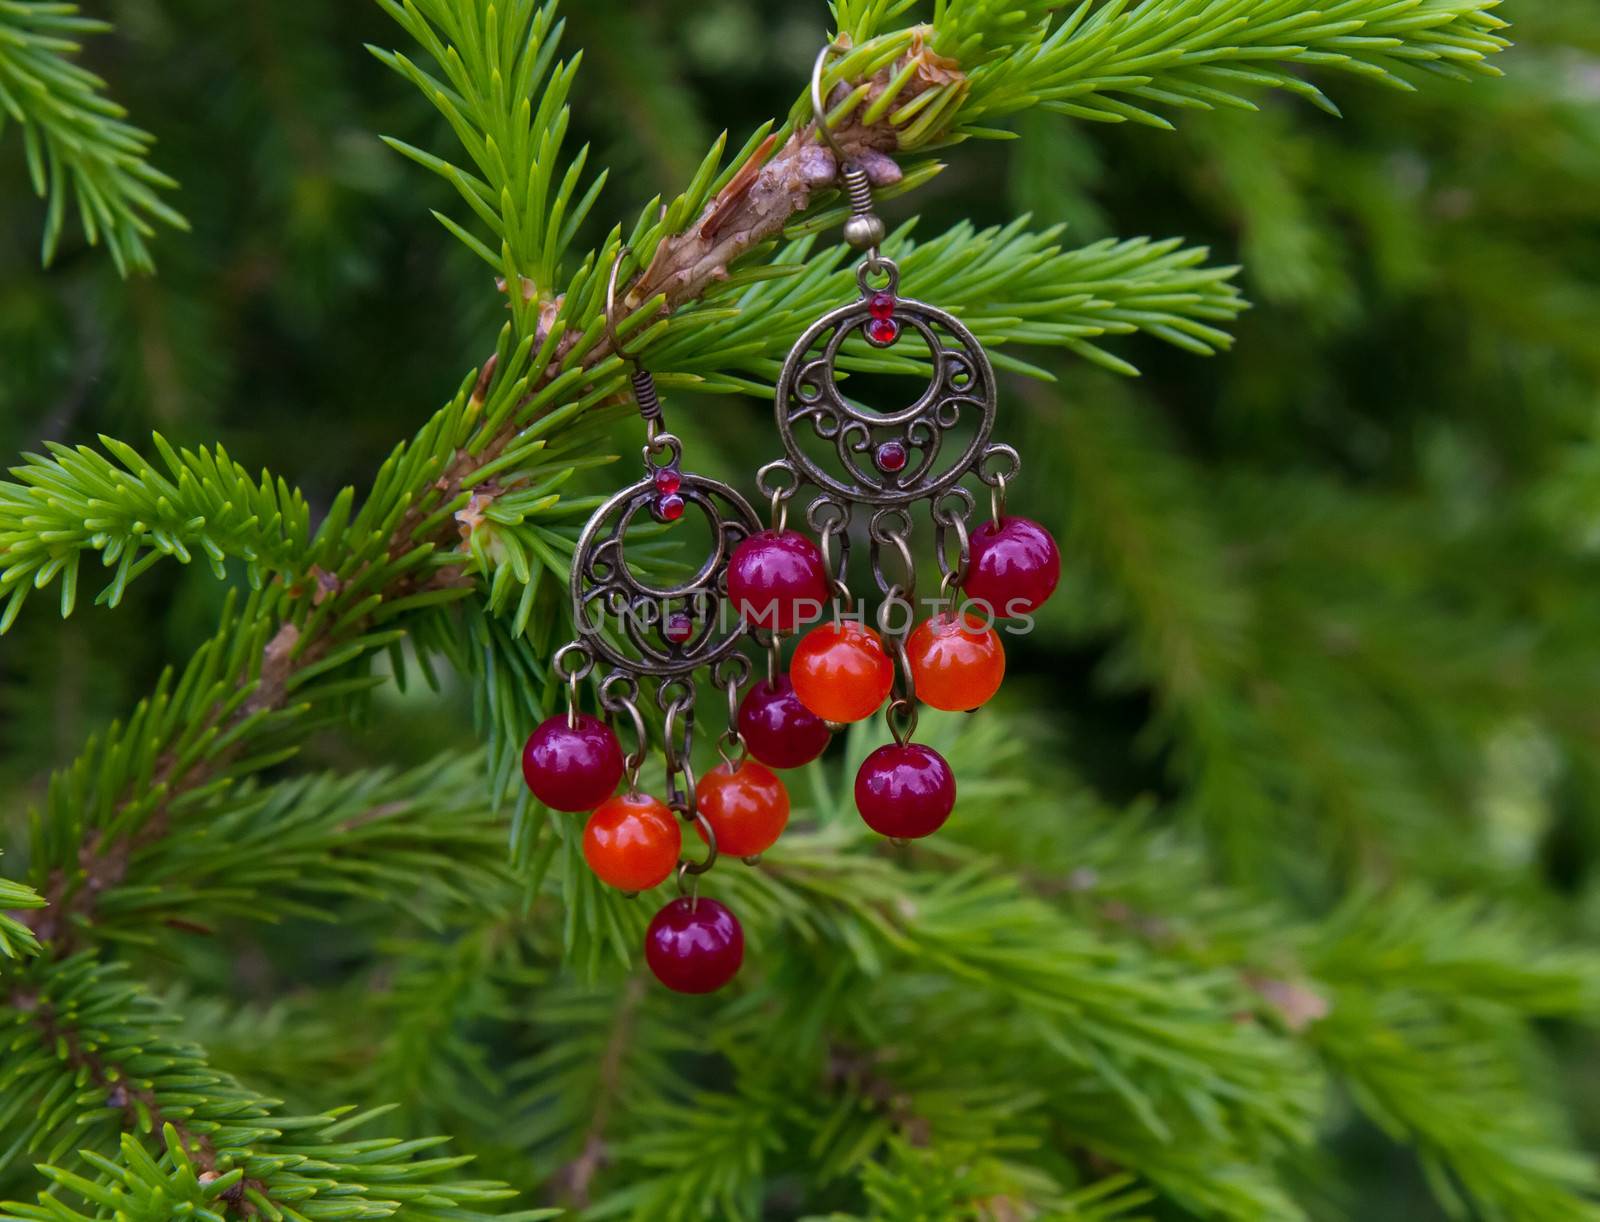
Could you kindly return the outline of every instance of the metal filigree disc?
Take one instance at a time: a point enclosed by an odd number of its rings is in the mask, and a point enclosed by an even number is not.
[[[575,623],[581,641],[592,653],[636,674],[675,675],[716,662],[736,648],[747,627],[728,604],[726,585],[728,560],[737,544],[762,528],[753,510],[736,490],[718,481],[684,471],[678,491],[687,513],[703,512],[711,528],[712,548],[694,576],[680,585],[663,586],[646,582],[628,562],[626,538],[631,528],[655,522],[653,509],[660,495],[653,479],[646,479],[614,494],[592,514],[579,539],[572,564],[570,586]]]
[[[996,407],[995,375],[986,354],[972,333],[950,314],[922,302],[897,297],[893,317],[902,329],[897,343],[925,342],[934,373],[926,390],[908,407],[882,413],[849,403],[840,392],[837,363],[841,347],[857,331],[874,348],[886,347],[866,339],[865,329],[873,319],[865,298],[824,315],[799,338],[785,362],[775,391],[776,421],[789,462],[803,478],[842,500],[881,505],[902,505],[939,494],[959,482],[983,456],[994,422]],[[838,470],[826,469],[800,448],[796,433],[803,430],[832,444]],[[953,431],[964,426],[971,431],[958,454],[950,454]],[[898,465],[883,461],[890,454]]]

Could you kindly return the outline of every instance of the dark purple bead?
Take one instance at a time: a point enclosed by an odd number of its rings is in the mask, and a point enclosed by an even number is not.
[[[728,591],[736,611],[753,626],[786,632],[820,617],[829,600],[830,586],[823,557],[817,545],[799,532],[766,530],[748,537],[735,549],[728,568]]]
[[[745,941],[739,922],[725,905],[713,899],[680,897],[666,904],[652,919],[645,938],[645,957],[650,970],[663,985],[677,992],[695,994],[714,992],[730,981],[741,968]]]
[[[1060,580],[1060,558],[1057,545],[1047,530],[1036,522],[1022,517],[1005,517],[997,528],[991,520],[983,523],[971,534],[969,571],[964,584],[965,597],[984,606],[994,618],[1007,618],[1032,612],[1049,599]]]
[[[595,717],[579,713],[575,727],[569,727],[565,713],[548,719],[537,727],[526,743],[522,759],[524,779],[537,799],[556,811],[583,812],[593,810],[613,794],[623,774],[624,762],[620,744],[611,729]]]
[[[953,809],[956,797],[955,778],[943,756],[927,746],[913,743],[885,745],[868,756],[859,769],[854,788],[855,801],[863,820],[875,831],[890,838],[913,839],[926,836],[940,829]]]
[[[683,515],[685,508],[684,498],[679,493],[668,493],[657,497],[654,507],[655,514],[662,522],[673,522],[679,520]]]
[[[781,674],[774,683],[762,679],[752,686],[739,707],[738,729],[755,760],[774,768],[795,768],[810,762],[822,754],[831,739],[826,723],[805,707],[798,698],[787,674]]]

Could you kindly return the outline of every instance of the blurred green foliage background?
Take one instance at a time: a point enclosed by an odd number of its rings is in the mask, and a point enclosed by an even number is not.
[[[1137,380],[1057,359],[1055,384],[1010,382],[1000,426],[1027,460],[1014,505],[1059,533],[1067,579],[1036,634],[1012,647],[1010,713],[1060,735],[1070,767],[1109,804],[1152,795],[1168,817],[1208,827],[1232,876],[1314,908],[1351,879],[1428,878],[1441,887],[1509,897],[1581,940],[1600,930],[1600,5],[1588,0],[1507,4],[1514,41],[1501,81],[1440,82],[1408,95],[1344,80],[1338,120],[1281,95],[1261,98],[1262,114],[1187,114],[1175,133],[1023,117],[1023,140],[957,147],[932,185],[885,208],[893,222],[919,212],[930,235],[955,220],[1064,222],[1072,245],[1108,235],[1181,236],[1241,265],[1252,302],[1231,352],[1206,361],[1141,337],[1107,344],[1143,372]],[[504,308],[483,268],[426,215],[448,191],[378,143],[380,131],[425,144],[438,125],[421,100],[361,48],[395,37],[376,5],[243,0],[226,11],[190,0],[114,0],[103,8],[120,33],[91,43],[85,57],[158,144],[194,233],[160,235],[158,276],[121,281],[102,254],[69,242],[50,271],[38,268],[40,218],[13,138],[0,151],[0,451],[110,434],[136,441],[154,427],[180,445],[221,441],[240,462],[284,473],[322,504],[347,482],[358,485],[491,348]],[[825,31],[823,7],[778,0],[590,0],[569,6],[566,47],[585,49],[573,126],[613,174],[592,222],[596,234],[687,179],[716,132],[743,133],[790,102]],[[40,780],[212,629],[223,592],[205,572],[160,566],[115,615],[86,606],[64,624],[40,600],[0,645],[0,817],[18,827]],[[382,691],[376,715],[356,733],[320,738],[311,762],[403,761],[474,736],[464,695]],[[699,465],[742,484],[776,452],[767,402],[678,395],[670,408]],[[1408,1160],[1357,1133],[1358,1218],[1435,1216]],[[1565,1090],[1591,1143],[1600,1133],[1594,1047],[1564,1036]]]

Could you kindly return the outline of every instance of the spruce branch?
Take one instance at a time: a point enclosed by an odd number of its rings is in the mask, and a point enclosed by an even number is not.
[[[31,921],[36,934],[59,955],[91,924],[99,895],[123,882],[136,855],[164,839],[174,822],[196,803],[228,791],[238,780],[293,754],[297,734],[309,731],[318,705],[370,685],[369,680],[306,682],[312,668],[327,661],[323,646],[313,642],[300,651],[301,635],[275,620],[281,590],[253,593],[236,612],[232,597],[216,635],[199,649],[179,679],[169,670],[125,723],[117,723],[91,741],[74,765],[52,777],[41,816],[34,822],[33,867],[49,905]]]
[[[1417,887],[1357,892],[1324,922],[1302,922],[1206,883],[1201,856],[1189,850],[1187,865],[1159,848],[1160,868],[1152,868],[1149,829],[1109,828],[1100,841],[1064,854],[1089,871],[1065,897],[1080,914],[1145,939],[1157,953],[1209,968],[1230,965],[1259,995],[1260,1016],[1316,1053],[1377,1125],[1397,1141],[1417,1146],[1437,1197],[1450,1209],[1509,1217],[1592,1217],[1600,1206],[1600,1175],[1550,1106],[1544,1070],[1530,1040],[1529,1020],[1554,1018],[1593,1023],[1600,959],[1588,951],[1560,946],[1537,923],[1508,905],[1434,898]],[[1165,1188],[1159,1153],[1141,1152],[1133,1166]],[[1046,863],[1053,858],[1034,844],[1026,859]]]
[[[1137,1122],[1165,1141],[1169,1115],[1192,1111],[1216,1117],[1239,1110],[1232,1127],[1257,1128],[1287,1140],[1304,1133],[1315,1110],[1316,1076],[1295,1051],[1233,1020],[1246,1003],[1239,982],[1172,967],[1119,941],[1108,941],[1034,897],[1022,894],[981,859],[929,873],[893,869],[880,861],[840,850],[842,843],[862,836],[831,829],[815,838],[791,832],[783,852],[774,849],[768,870],[727,884],[740,909],[758,919],[782,921],[850,950],[857,970],[872,977],[886,971],[886,958],[940,971],[1031,1027],[1042,1047],[1065,1066],[1099,1077]],[[1020,951],[1024,945],[1053,947],[1046,960]],[[1159,1099],[1139,1084],[1155,1076],[1164,1082]],[[1186,1101],[1181,1107],[1164,1095],[1169,1088]],[[1160,1075],[1139,1072],[1160,1064]]]
[[[401,150],[452,181],[501,249],[448,223],[503,279],[513,313],[493,356],[380,472],[361,508],[345,493],[312,544],[297,548],[184,674],[55,781],[36,836],[35,871],[51,907],[33,921],[52,952],[33,967],[66,971],[65,952],[164,907],[146,888],[173,879],[172,907],[242,903],[257,911],[296,911],[305,898],[279,886],[284,861],[331,865],[327,893],[375,899],[385,865],[328,863],[329,809],[307,791],[277,810],[248,780],[292,750],[320,717],[371,687],[370,661],[408,631],[472,677],[481,712],[500,729],[492,788],[503,791],[511,740],[539,708],[565,555],[584,505],[560,489],[587,462],[624,379],[600,326],[605,274],[625,234],[616,229],[559,284],[571,224],[529,224],[531,200],[558,198],[568,219],[588,208],[580,163],[558,157],[571,65],[554,66],[554,9],[520,3],[501,22],[485,4],[420,0],[388,8],[441,64],[436,77],[397,55],[386,59],[458,121],[470,169]],[[829,827],[774,854],[772,873],[728,882],[757,932],[815,946],[798,970],[815,972],[814,999],[856,980],[878,989],[867,1004],[948,1008],[1014,1051],[1025,1075],[1048,1063],[1079,1087],[1053,1110],[1079,1147],[1128,1167],[1198,1213],[1293,1217],[1271,1160],[1307,1142],[1323,1079],[1271,999],[1215,948],[1203,966],[1124,927],[1081,921],[1061,898],[1005,893],[972,861],[895,868]],[[1127,116],[1117,106],[1209,101],[1212,87],[1296,86],[1255,67],[1245,80],[1211,63],[1307,63],[1353,43],[1349,26],[1298,45],[1223,43],[1227,5],[1085,5],[1052,35],[1023,36],[1006,13],[1043,14],[1037,5],[941,4],[932,30],[867,33],[829,68],[830,108],[839,134],[887,193],[923,182],[938,167],[906,156],[968,134],[1026,94]],[[649,204],[629,234],[627,335],[660,373],[730,391],[769,379],[789,322],[843,283],[836,252],[813,256],[805,233],[827,220],[838,168],[816,142],[803,102],[787,126],[761,128],[728,160],[720,141],[686,190],[662,210]],[[1220,326],[1241,308],[1227,270],[1202,268],[1204,253],[1138,241],[1067,252],[1019,227],[977,234],[963,227],[921,245],[896,236],[909,285],[938,282],[988,342],[1054,343],[1115,366],[1091,341],[1139,329],[1201,352],[1227,343]],[[585,1133],[660,1173],[601,1209],[704,1216],[705,1201],[748,1212],[774,1146],[763,1125],[797,1127],[789,1096],[751,1075],[738,1094],[695,1094],[703,1109],[685,1132],[613,1137],[614,1111]],[[639,919],[587,878],[570,828],[527,852],[534,887],[565,899],[565,946],[587,936],[591,967],[607,942],[632,943]],[[156,1177],[142,1143],[129,1140],[101,1183],[60,1180],[98,1205],[174,1199],[205,1208],[180,1166],[184,1129]],[[1370,0],[1361,27],[1399,32],[1361,50],[1367,64],[1438,54],[1445,65],[1472,55],[1441,52],[1472,5],[1389,5],[1415,18],[1383,25]],[[235,865],[254,894],[233,896],[169,833],[232,827],[247,844],[278,846],[285,855]],[[1156,659],[1190,679],[1189,641],[1157,640]],[[883,0],[839,8],[882,26],[909,6]],[[408,1031],[404,1047],[454,1056],[454,1035]],[[410,984],[426,990],[472,961],[470,945]],[[682,1162],[686,1143],[726,1151],[722,1168]],[[886,1122],[910,1130],[938,1108],[893,1106]],[[380,832],[365,846],[391,861],[408,849]],[[433,1201],[362,1203],[426,1218]],[[156,1131],[134,1106],[106,1128]],[[578,1178],[597,1164],[588,1140],[568,1157]],[[55,1197],[15,1216],[73,1217]],[[276,821],[301,808],[320,812],[300,833]],[[1522,982],[1530,1002],[1563,992],[1550,981]],[[539,110],[509,80],[545,82]],[[530,850],[527,809],[518,810],[518,851]],[[905,368],[858,352],[854,369]],[[1442,1132],[1428,1138],[1449,1159],[1462,1151]],[[482,579],[488,598],[450,611]],[[943,984],[910,970],[920,962],[944,969]],[[1513,1149],[1537,1159],[1553,1146],[1522,1142]],[[1148,65],[1137,40],[1165,39]],[[1038,944],[1060,949],[1059,961],[1035,962]],[[330,1179],[357,1178],[349,1158]],[[639,1119],[681,1116],[662,1107]]]
[[[624,267],[629,318],[622,328],[640,344],[664,347],[686,328],[711,326],[719,319],[714,307],[682,309],[727,281],[738,282],[738,262],[790,229],[794,218],[812,207],[814,195],[836,185],[838,168],[807,123],[808,103],[800,101],[786,127],[758,129],[725,165],[719,140],[686,191],[662,209],[649,205],[627,238],[636,255]],[[620,366],[600,332],[601,283],[621,237],[620,231],[584,260],[563,291],[552,293],[546,269],[535,279],[516,273],[503,276],[516,321],[500,343],[481,424],[448,467],[451,490],[471,484],[475,464],[501,467],[515,431],[555,407],[559,392],[587,386],[582,406],[609,401],[622,386]],[[834,135],[884,189],[919,181],[935,166],[900,167],[894,158],[949,134],[967,104],[968,80],[961,67],[931,48],[925,28],[879,33],[875,33],[833,61],[825,77]],[[546,10],[525,5],[491,32],[463,8],[396,11],[451,76],[475,55],[487,55],[500,65],[532,65],[553,55],[553,21]],[[1193,280],[1173,298],[1152,285],[1153,309],[1112,305],[1095,324],[1112,333],[1140,327],[1198,352],[1226,341],[1214,324],[1232,316],[1239,304],[1224,297],[1208,302]],[[504,93],[453,94],[392,53],[377,54],[421,86],[449,118],[479,169],[490,164],[494,132],[519,134],[530,121],[526,108]],[[1015,338],[1066,344],[1125,373],[1129,367],[1070,334],[1021,328]],[[983,27],[1000,9],[953,6],[943,13],[960,39]],[[429,167],[468,187],[468,199],[486,199],[468,180],[469,170],[426,158]],[[865,22],[880,24],[905,10],[904,5],[873,5],[852,11]],[[1103,29],[1120,5],[1098,10],[1084,37],[1105,44]],[[481,31],[478,49],[463,52],[439,34]],[[1088,7],[1056,29],[1057,45],[1073,41]],[[1450,27],[1461,15],[1454,10],[1435,22],[1432,9],[1418,28]],[[1036,56],[996,57],[993,72],[1016,71],[1012,61],[1032,63]],[[1207,46],[1214,33],[1201,24],[1178,23]],[[551,113],[559,112],[567,85],[553,85]],[[1297,51],[1274,44],[1261,52],[1268,57]],[[506,249],[511,231],[502,215],[497,223]],[[689,376],[706,377],[703,347],[700,360]],[[481,120],[476,128],[464,116],[470,112]]]
[[[570,116],[566,100],[580,61],[554,62],[563,23],[556,18],[557,3],[517,0],[498,6],[451,0],[378,0],[387,13],[434,57],[448,81],[439,81],[402,54],[368,46],[379,60],[408,78],[444,114],[472,157],[473,171],[457,167],[402,141],[387,138],[388,145],[451,182],[474,214],[498,239],[498,250],[475,239],[460,225],[439,213],[437,218],[499,273],[506,284],[521,286],[519,307],[541,305],[556,294],[559,263],[605,182],[603,172],[577,197],[588,152],[586,147],[562,168],[561,147]]]
[[[358,688],[360,662],[397,639],[386,626],[398,615],[456,599],[469,591],[462,579],[475,572],[492,576],[495,606],[516,595],[518,632],[529,620],[543,569],[562,570],[562,540],[576,506],[552,495],[577,466],[576,455],[608,418],[592,409],[612,401],[623,383],[620,363],[601,336],[603,258],[588,256],[563,293],[539,307],[531,334],[508,326],[494,355],[379,473],[359,513],[347,489],[309,542],[302,501],[280,484],[256,484],[224,457],[165,453],[166,475],[121,446],[114,449],[135,486],[93,451],[62,451],[25,469],[28,487],[53,486],[64,543],[96,546],[74,511],[94,508],[104,492],[118,532],[101,543],[134,573],[133,544],[148,526],[154,546],[180,555],[193,542],[216,561],[224,526],[236,521],[248,536],[276,514],[286,523],[281,536],[228,539],[248,563],[285,565],[285,582],[251,613],[280,618],[253,658],[230,658],[231,681],[256,684],[247,704],[208,686],[211,702],[186,705],[188,737],[144,760],[164,802],[179,803],[194,788],[228,785],[275,755],[252,757],[242,751],[261,729],[296,720],[281,715],[294,687],[328,671],[349,671]],[[1194,347],[1223,339],[1209,324],[1239,308],[1223,273],[1193,273],[1197,254],[1135,244],[1058,257],[1048,235],[1034,242],[1010,230],[976,236],[961,230],[927,254],[928,273],[951,273],[962,259],[973,269],[985,245],[1008,244],[1038,269],[1024,284],[1040,299],[1009,302],[991,317],[993,331],[1088,348],[1084,336],[1143,324]],[[684,193],[634,236],[644,270],[632,291],[652,294],[624,331],[695,331],[719,320],[709,308],[676,324],[649,323],[654,310],[688,302],[725,276],[727,262],[781,231],[837,169],[803,126],[794,132],[787,152],[762,163],[773,142],[762,131],[719,173],[717,149]],[[87,897],[127,871],[124,826],[97,793],[106,824],[85,846],[56,843],[39,860],[53,863],[47,894],[56,906],[44,927],[55,935],[84,916],[65,896]],[[527,71],[552,49],[548,20],[527,5],[502,50]],[[14,570],[11,615],[19,608],[27,583],[75,572],[73,550],[43,555],[30,537],[29,555]],[[891,122],[840,132],[865,152],[894,139]],[[131,804],[129,818],[151,839],[165,833],[165,817],[151,817],[146,797]],[[1028,318],[1076,302],[1080,318],[1032,325]],[[973,297],[999,288],[992,277],[968,272]],[[901,54],[915,40],[894,36],[871,55]],[[775,359],[776,332],[768,325],[763,362]],[[414,9],[399,14],[415,25],[421,15]],[[70,607],[71,577],[62,583]]]
[[[1366,995],[1351,989],[1330,1016],[1316,1025],[1312,1038],[1319,1051],[1344,1078],[1361,1110],[1393,1140],[1415,1146],[1435,1197],[1450,1211],[1541,1222],[1600,1218],[1600,1173],[1592,1156],[1579,1145],[1551,1098],[1556,1093],[1550,1069],[1542,1065],[1525,1028],[1468,1008],[1428,1006],[1400,990]]]
[[[44,907],[46,902],[30,888],[20,883],[0,878],[0,956],[10,959],[17,959],[37,953],[39,946],[32,929],[17,917],[25,913]]]
[[[517,915],[517,896],[502,889],[497,907],[442,941],[436,937],[386,938],[378,946],[385,957],[364,989],[351,991],[351,1003],[362,1006],[364,997],[378,996],[369,1061],[350,1084],[372,1100],[398,1099],[403,1132],[445,1127],[457,1132],[493,1131],[505,1115],[509,1087],[494,1059],[493,1041],[482,1036],[485,1029],[517,1030],[530,998],[541,996],[554,974],[543,956],[544,945]]]
[[[632,1047],[638,1014],[648,983],[643,975],[635,973],[628,980],[609,1020],[605,1041],[596,1060],[591,1108],[576,1155],[554,1178],[578,1207],[587,1209],[591,1204],[591,1188],[596,1174],[610,1157],[608,1146],[613,1113],[620,1103],[626,1059],[635,1054]],[[546,1066],[524,1068],[538,1083],[538,1089],[546,1089],[541,1079]]]
[[[629,1102],[644,1092],[675,1097],[684,1089],[680,1066],[697,1049],[698,1041],[653,1000],[645,978],[636,970],[611,986],[553,981],[544,994],[544,1002],[530,1019],[523,1039],[536,1049],[516,1059],[507,1076],[512,1088],[508,1106],[518,1118],[518,1149],[533,1160],[564,1201],[587,1209],[617,1160],[617,1148],[635,1119]]]
[[[1024,217],[1006,226],[979,231],[963,223],[923,243],[912,240],[909,226],[886,241],[884,250],[900,266],[902,292],[934,301],[961,317],[1001,367],[1047,379],[1054,375],[1015,354],[1019,346],[1060,347],[1120,374],[1137,374],[1136,368],[1094,342],[1104,337],[1142,332],[1201,356],[1230,347],[1232,337],[1219,328],[1247,308],[1232,280],[1237,268],[1206,266],[1209,251],[1172,241],[1107,240],[1077,249],[1062,249],[1059,228],[1031,232]],[[697,376],[697,388],[770,395],[790,342],[813,318],[857,290],[846,252],[834,248],[814,254],[809,236],[779,248],[772,257],[778,264],[796,269],[796,275],[757,281],[733,293],[722,291],[682,312],[686,322],[705,316],[705,325],[667,334],[652,351],[651,363],[666,376]],[[846,347],[841,365],[852,372],[922,371],[918,358],[873,350],[863,344]],[[722,308],[731,300],[737,312]]]
[[[1510,905],[1432,897],[1417,887],[1358,891],[1325,921],[1310,922],[1211,881],[1206,856],[1186,836],[1080,802],[1057,817],[1020,824],[1004,813],[1072,788],[1065,778],[1038,777],[1016,785],[1021,747],[1001,729],[941,735],[936,725],[932,738],[962,772],[967,815],[954,835],[1000,855],[1006,875],[1049,882],[1034,888],[1111,940],[1134,938],[1160,959],[1206,972],[1227,971],[1256,995],[1246,1008],[1273,1031],[1313,1052],[1387,1133],[1415,1145],[1431,1166],[1436,1193],[1451,1206],[1466,1192],[1487,1216],[1591,1217],[1596,1198],[1597,1170],[1543,1100],[1549,1094],[1529,1039],[1529,1020],[1594,1021],[1600,958],[1585,949],[1562,946],[1535,920]],[[1078,1092],[1050,1104],[1092,1149],[1201,1211],[1241,1217],[1295,1217],[1281,1186],[1259,1172],[1259,1155],[1243,1149],[1228,1159],[1211,1150],[1197,1159],[1188,1142],[1152,1142],[1134,1118],[1099,1098]],[[1002,1080],[1026,1080],[1038,1052],[1028,1047]],[[964,863],[962,854],[931,844],[927,850]],[[998,1056],[999,1037],[983,1036],[989,1056]]]
[[[178,184],[147,161],[155,138],[125,121],[125,111],[105,95],[105,82],[72,60],[81,48],[77,37],[110,29],[108,24],[80,16],[77,5],[53,0],[0,0],[0,136],[10,118],[20,127],[31,186],[48,203],[41,252],[47,266],[57,253],[70,197],[90,245],[103,239],[120,273],[154,270],[146,241],[159,223],[186,230],[187,222],[158,193]]]
[[[300,492],[264,471],[256,480],[221,449],[176,450],[157,433],[151,439],[165,469],[158,468],[124,443],[101,436],[107,456],[89,447],[47,443],[51,457],[27,455],[25,464],[10,469],[17,482],[0,482],[0,596],[5,598],[0,634],[11,628],[29,592],[60,580],[63,618],[75,607],[81,554],[93,550],[115,572],[95,601],[116,608],[130,583],[164,555],[188,563],[196,553],[203,555],[219,580],[226,577],[225,560],[243,559],[251,587],[259,590],[266,576],[304,563],[311,541],[309,508]]]
[[[162,925],[192,932],[211,928],[221,916],[273,922],[291,918],[357,921],[365,910],[392,920],[397,911],[435,931],[468,915],[499,915],[517,892],[505,864],[504,830],[482,785],[483,757],[457,754],[405,771],[359,771],[342,776],[314,775],[259,788],[248,781],[216,794],[203,813],[187,816],[183,835],[136,838],[121,878],[104,878],[94,894],[92,915],[96,939],[141,942]]]
[[[1413,89],[1408,76],[1422,71],[1460,79],[1499,72],[1486,60],[1510,44],[1499,32],[1507,24],[1492,14],[1500,0],[1347,0],[1310,10],[1295,0],[1083,0],[1055,27],[1037,26],[1034,43],[972,71],[971,93],[961,115],[964,125],[988,121],[1034,105],[1077,119],[1105,122],[1132,121],[1168,130],[1173,125],[1159,110],[1228,107],[1254,109],[1250,94],[1270,87],[1286,90],[1335,115],[1336,104],[1296,69],[1336,70],[1399,89]]]
[[[862,1222],[882,1222],[913,1217],[1014,1217],[1043,1216],[1067,1222],[1133,1222],[1153,1200],[1153,1194],[1130,1175],[1112,1175],[1070,1193],[1035,1173],[981,1150],[956,1143],[930,1148],[899,1139],[889,1142],[885,1157],[864,1166],[861,1183],[870,1211]]]
[[[199,1049],[172,1035],[176,1021],[117,967],[85,953],[63,961],[42,961],[0,995],[0,1021],[9,1031],[13,1055],[0,1068],[0,1128],[19,1133],[10,1155],[33,1151],[42,1158],[44,1175],[66,1196],[80,1197],[89,1213],[74,1212],[53,1192],[40,1193],[38,1205],[9,1203],[0,1218],[43,1220],[135,1218],[159,1222],[199,1209],[199,1217],[260,1216],[302,1220],[389,1217],[397,1214],[429,1220],[498,1218],[526,1222],[550,1216],[549,1211],[500,1212],[495,1205],[513,1195],[504,1185],[452,1177],[469,1159],[436,1153],[443,1139],[349,1138],[377,1113],[279,1116],[277,1106],[210,1067]],[[60,1106],[62,1081],[74,1084],[67,1106]],[[152,1152],[138,1135],[158,1142]]]
[[[1558,945],[1527,912],[1476,897],[1441,899],[1414,885],[1379,891],[1359,889],[1321,924],[1307,953],[1308,968],[1320,979],[1353,987],[1399,991],[1438,1002],[1489,1006],[1530,1019],[1564,1018],[1591,1023],[1600,1012],[1600,959],[1590,951]]]

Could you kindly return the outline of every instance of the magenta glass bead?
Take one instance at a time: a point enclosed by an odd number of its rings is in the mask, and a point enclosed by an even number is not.
[[[646,933],[645,956],[650,970],[663,985],[677,992],[691,994],[710,993],[722,987],[736,975],[743,960],[744,940],[741,925],[726,906],[713,899],[680,897],[666,904],[653,918]]]
[[[674,467],[661,467],[656,469],[653,478],[654,486],[658,493],[665,494],[677,493],[681,487],[681,472]]]
[[[908,460],[908,453],[904,444],[898,441],[891,441],[881,444],[877,449],[875,455],[875,464],[881,470],[887,473],[894,473],[903,470]]]
[[[1054,593],[1060,578],[1060,555],[1055,541],[1044,527],[1024,517],[1005,517],[997,528],[992,521],[986,521],[972,532],[968,574],[963,589],[968,599],[985,605],[995,618],[1007,618],[1036,610]]]
[[[807,709],[798,698],[786,673],[772,682],[761,680],[754,684],[744,698],[738,711],[738,729],[752,756],[761,763],[773,768],[791,768],[803,766],[820,756],[828,745],[831,735],[825,722]]]
[[[522,760],[524,779],[536,798],[551,809],[566,812],[583,812],[593,810],[613,794],[623,774],[624,762],[620,744],[609,726],[588,714],[578,714],[575,727],[569,727],[566,714],[549,718],[537,727],[525,745]]]
[[[855,803],[864,821],[876,832],[896,839],[913,839],[929,835],[941,828],[953,809],[956,797],[955,779],[949,766],[940,754],[926,746],[914,743],[885,745],[868,756],[859,769],[854,788]]]
[[[674,522],[681,518],[685,509],[685,503],[683,497],[675,492],[658,496],[654,508],[656,516],[664,522]]]
[[[665,638],[675,644],[682,644],[690,639],[694,631],[694,621],[689,615],[683,612],[674,612],[667,615],[663,628]]]
[[[817,545],[799,532],[766,530],[748,537],[735,549],[728,567],[728,592],[737,612],[754,626],[786,632],[820,617],[829,600],[830,588],[823,557]]]
[[[892,344],[898,339],[900,332],[899,324],[893,318],[875,318],[866,325],[866,335],[872,343],[881,346],[887,346]]]
[[[881,291],[873,294],[868,301],[868,307],[869,313],[874,320],[887,320],[892,318],[895,310],[896,302],[894,295],[885,291]]]

